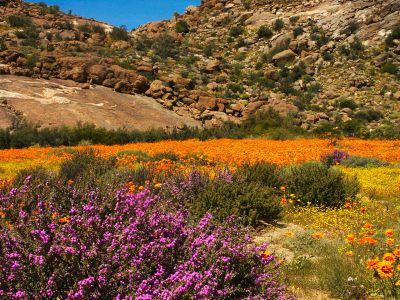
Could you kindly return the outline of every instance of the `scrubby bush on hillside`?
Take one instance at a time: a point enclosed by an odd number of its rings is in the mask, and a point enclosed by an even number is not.
[[[265,25],[263,25],[257,30],[257,34],[259,38],[264,38],[268,39],[272,37],[273,35],[273,33],[269,27]]]
[[[188,23],[184,20],[180,20],[178,21],[177,21],[175,29],[177,33],[185,33],[189,32],[189,27]]]
[[[397,26],[392,30],[391,34],[389,34],[385,41],[387,47],[393,47],[395,46],[394,41],[396,39],[400,39],[400,26]]]
[[[283,20],[282,19],[278,19],[273,23],[272,28],[273,30],[278,32],[282,30],[284,28],[285,24]]]
[[[344,204],[347,199],[355,197],[359,189],[358,182],[354,179],[348,178],[341,172],[334,168],[318,162],[308,162],[300,165],[291,166],[286,170],[285,179],[285,183],[286,189],[289,194],[293,194],[301,201],[296,204],[303,205],[307,205],[307,203],[325,207],[338,207]]]
[[[239,25],[240,26],[235,26],[230,29],[229,34],[229,35],[233,37],[237,37],[243,34],[245,30],[244,27]]]
[[[129,35],[125,26],[122,26],[118,27],[113,27],[113,28],[110,34],[113,40],[121,40],[128,41],[129,39]]]
[[[30,18],[23,15],[19,15],[17,14],[15,15],[11,15],[8,17],[7,18],[7,22],[13,27],[29,27],[33,25],[33,23],[31,19]]]

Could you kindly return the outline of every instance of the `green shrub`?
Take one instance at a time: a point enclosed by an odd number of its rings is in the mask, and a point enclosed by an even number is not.
[[[285,177],[285,185],[289,194],[294,194],[301,201],[296,204],[303,205],[309,204],[325,207],[339,207],[345,203],[346,199],[355,197],[359,189],[358,182],[354,179],[348,178],[341,172],[334,168],[318,162],[308,162],[300,165],[291,166],[286,170]]]
[[[169,151],[170,152],[161,152],[154,155],[151,159],[152,161],[156,161],[167,160],[173,161],[175,162],[180,160],[179,156],[173,152]]]
[[[283,20],[282,19],[278,19],[273,23],[272,28],[273,30],[278,32],[282,30],[284,28],[285,24]]]
[[[151,160],[151,156],[146,153],[142,151],[127,150],[123,150],[118,152],[113,156],[115,157],[130,156],[134,156],[136,157],[138,162],[146,162]]]
[[[243,34],[245,30],[244,27],[239,25],[240,26],[235,26],[230,29],[229,34],[229,35],[233,37],[237,37]]]
[[[28,180],[30,184],[34,186],[39,185],[46,184],[47,181],[51,180],[52,176],[51,172],[47,169],[45,167],[39,166],[37,167],[29,168],[19,171],[13,180],[13,185],[18,187],[24,185]]]
[[[388,162],[380,160],[381,159],[371,157],[351,156],[350,157],[346,159],[341,162],[341,165],[348,167],[354,168],[355,167],[379,167],[391,165]]]
[[[259,38],[264,38],[268,39],[272,37],[273,35],[273,33],[269,27],[265,25],[263,25],[259,27],[257,31],[257,34]]]
[[[396,26],[398,27],[395,27],[386,39],[385,42],[387,47],[394,47],[395,45],[394,40],[396,39],[400,39],[400,26]]]
[[[115,41],[121,40],[128,41],[129,39],[129,35],[125,26],[122,26],[118,27],[113,27],[113,28],[110,34],[113,40],[117,40]]]
[[[384,116],[382,112],[370,109],[368,110],[364,110],[357,112],[354,116],[357,118],[368,122],[377,121],[383,118]]]
[[[17,15],[11,15],[8,17],[7,18],[7,22],[13,27],[29,27],[33,26],[33,24],[32,20],[28,17],[21,15],[15,14]]]
[[[189,27],[188,23],[184,20],[181,20],[177,21],[175,28],[175,31],[178,33],[185,33],[189,32]]]
[[[289,19],[290,23],[293,24],[297,23],[300,18],[299,16],[291,16]]]
[[[265,187],[258,183],[252,183],[236,181],[231,183],[223,181],[214,181],[201,192],[187,203],[190,210],[194,215],[200,218],[207,212],[211,212],[216,219],[220,221],[226,220],[229,216],[234,215],[240,218],[241,223],[245,225],[255,226],[260,225],[260,221],[273,222],[279,218],[282,208],[280,204],[280,197],[276,190],[271,188]]]
[[[244,181],[249,183],[256,182],[266,187],[277,188],[283,186],[283,179],[281,174],[281,170],[282,171],[278,165],[258,162],[260,163],[250,164],[248,163],[243,165],[236,171],[236,175]]]
[[[98,177],[106,173],[115,166],[115,161],[112,159],[106,159],[100,156],[96,151],[91,148],[85,150],[79,151],[72,156],[72,158],[63,162],[60,167],[60,178],[65,181],[69,180],[78,181],[81,183],[85,183],[89,181],[95,181],[97,177]]]
[[[168,34],[162,34],[153,41],[153,43],[152,47],[154,50],[156,55],[162,58],[163,59],[170,57],[174,58],[173,57],[177,56],[178,52],[178,44],[176,40],[171,36]]]
[[[85,33],[92,33],[93,31],[92,27],[89,23],[85,23],[83,24],[82,24],[78,26],[78,30]]]
[[[297,27],[293,30],[294,37],[296,38],[304,33],[304,31],[303,27],[299,26]]]
[[[342,98],[340,99],[339,100],[339,107],[343,109],[344,108],[349,108],[353,110],[357,108],[358,106],[356,102],[350,99]]]
[[[399,70],[398,66],[392,63],[388,62],[387,62],[382,65],[382,71],[385,73],[387,73],[395,75],[399,72]]]

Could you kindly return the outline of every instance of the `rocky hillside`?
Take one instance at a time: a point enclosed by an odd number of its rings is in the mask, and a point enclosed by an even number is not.
[[[98,89],[100,85],[124,94],[144,94],[153,98],[156,103],[179,115],[188,114],[194,119],[212,127],[225,120],[241,120],[258,111],[273,108],[306,130],[334,128],[338,126],[350,132],[375,129],[383,124],[400,127],[400,2],[396,0],[307,0],[204,0],[200,7],[188,7],[186,13],[170,20],[147,24],[129,33],[123,28],[116,28],[103,23],[60,12],[57,7],[30,4],[15,0],[0,0],[0,73],[48,79],[53,78],[74,80],[85,89]]]

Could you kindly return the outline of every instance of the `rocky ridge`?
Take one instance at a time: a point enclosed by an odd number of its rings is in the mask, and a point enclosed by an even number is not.
[[[258,0],[206,0],[198,7],[188,7],[185,14],[175,16],[170,20],[146,24],[129,33],[121,28],[59,12],[56,8],[42,6],[15,0],[1,0],[0,5],[0,73],[27,77],[68,79],[80,83],[83,89],[92,89],[99,85],[127,94],[143,94],[153,98],[166,109],[180,113],[187,112],[196,120],[215,127],[221,121],[242,119],[260,110],[273,108],[283,115],[289,115],[297,125],[307,130],[345,122],[362,122],[369,131],[383,124],[400,125],[400,86],[399,81],[400,45],[396,30],[400,23],[400,3],[396,0],[355,1],[335,0],[286,1]]]

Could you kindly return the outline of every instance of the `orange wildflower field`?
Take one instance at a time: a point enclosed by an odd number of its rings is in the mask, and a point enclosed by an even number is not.
[[[200,141],[198,140],[176,141],[164,141],[153,143],[141,143],[109,146],[99,145],[91,146],[105,156],[110,156],[125,150],[142,151],[152,155],[157,153],[166,152],[173,152],[182,157],[191,154],[201,154],[206,156],[209,160],[229,164],[241,164],[245,162],[253,163],[259,161],[274,163],[283,165],[312,160],[319,160],[320,156],[337,148],[347,152],[351,155],[374,157],[391,162],[400,161],[400,141],[378,140],[371,141],[350,139],[346,140],[339,140],[334,143],[330,140],[316,139],[275,141],[277,140],[258,140],[250,139],[238,140],[223,139],[219,140]],[[0,163],[11,162],[31,161],[39,164],[46,162],[57,162],[63,160],[69,156],[68,152],[60,151],[66,147],[60,148],[36,148],[0,150]],[[77,150],[85,148],[84,146],[72,147]]]

